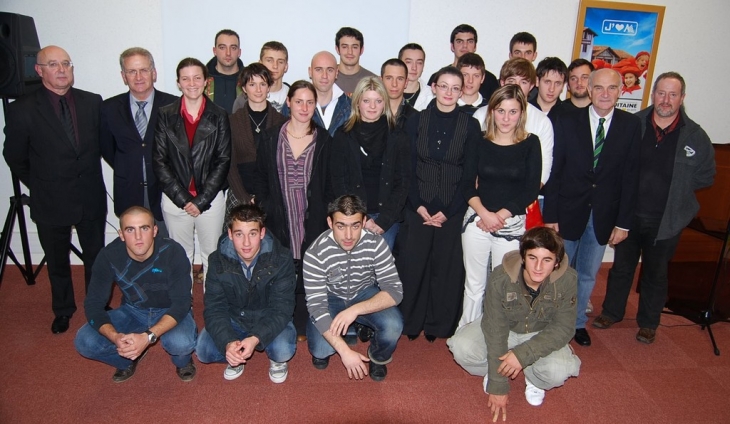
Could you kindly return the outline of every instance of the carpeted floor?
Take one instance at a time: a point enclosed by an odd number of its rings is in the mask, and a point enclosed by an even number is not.
[[[71,329],[63,335],[51,335],[50,289],[45,269],[35,286],[27,286],[14,266],[8,266],[0,291],[0,346],[3,355],[0,364],[0,423],[109,423],[132,422],[178,423],[440,423],[482,423],[488,421],[488,410],[480,379],[469,375],[454,363],[443,339],[430,344],[422,337],[412,342],[402,338],[385,382],[349,380],[337,356],[333,358],[329,368],[321,372],[312,367],[305,343],[299,343],[286,383],[277,386],[268,380],[266,354],[256,353],[239,379],[231,382],[222,379],[223,364],[204,365],[197,362],[198,374],[191,383],[180,382],[168,356],[157,343],[139,365],[135,377],[119,385],[111,381],[113,368],[83,358],[74,351],[73,336],[84,322],[82,268],[74,267],[79,309],[71,322]],[[730,423],[727,406],[730,389],[730,324],[719,323],[712,326],[723,356],[714,356],[707,332],[683,318],[664,314],[655,344],[647,346],[634,340],[637,295],[632,294],[626,320],[607,330],[589,329],[594,344],[590,347],[574,346],[582,362],[580,377],[569,380],[566,385],[548,392],[543,406],[533,408],[524,400],[524,378],[521,374],[512,384],[507,421],[515,423]],[[607,268],[601,270],[592,301],[600,313]],[[196,321],[202,329],[202,285],[196,284],[194,291]],[[366,346],[359,344],[357,349],[365,354]]]

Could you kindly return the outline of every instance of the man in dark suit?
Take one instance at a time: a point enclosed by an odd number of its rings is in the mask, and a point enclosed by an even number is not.
[[[91,268],[98,253],[103,246],[107,210],[99,144],[101,97],[96,94],[72,88],[74,82],[73,65],[67,52],[57,46],[49,46],[39,51],[35,68],[42,81],[42,87],[10,104],[6,121],[4,155],[9,168],[30,190],[30,213],[37,226],[39,240],[45,253],[52,292],[52,306],[55,316],[51,329],[53,333],[64,333],[68,328],[70,318],[76,310],[69,258],[72,230],[75,226],[81,248],[87,289],[91,275]]]
[[[161,209],[161,189],[152,168],[152,151],[159,108],[175,101],[177,97],[154,89],[157,76],[153,57],[148,50],[138,47],[131,47],[120,54],[121,77],[130,90],[106,100],[102,105],[101,144],[101,152],[104,159],[114,169],[114,211],[117,216],[132,206],[142,206],[152,211],[160,234],[164,237],[168,236]]]
[[[627,112],[615,109],[621,87],[621,76],[615,70],[602,69],[592,73],[588,83],[588,89],[592,104],[587,108],[559,115],[555,122],[554,157],[551,176],[545,188],[544,219],[547,226],[559,231],[565,240],[566,251],[573,267],[578,271],[578,296],[575,340],[580,345],[589,346],[591,341],[586,329],[586,307],[595,283],[595,278],[601,264],[606,244],[617,245],[625,239],[632,224],[638,186],[639,145],[641,134],[641,123],[639,118]]]

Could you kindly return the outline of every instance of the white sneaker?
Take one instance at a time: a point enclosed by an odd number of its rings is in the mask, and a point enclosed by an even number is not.
[[[533,406],[540,406],[543,402],[545,395],[545,390],[535,387],[530,381],[526,379],[526,385],[525,396],[528,403]]]
[[[224,379],[229,380],[234,380],[241,376],[244,370],[244,364],[240,364],[239,366],[233,367],[229,365],[228,364],[226,368],[224,371]]]
[[[287,379],[288,373],[288,362],[277,362],[270,360],[269,376],[271,381],[274,383],[283,383]]]
[[[593,306],[590,300],[589,300],[587,304],[586,310],[586,314],[589,314],[593,312]]]
[[[483,381],[483,389],[486,394],[487,392],[488,378],[488,374],[484,376]]]

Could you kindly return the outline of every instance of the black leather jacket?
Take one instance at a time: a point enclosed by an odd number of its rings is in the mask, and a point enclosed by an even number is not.
[[[218,193],[227,187],[227,179],[230,163],[231,149],[229,120],[226,111],[213,103],[210,99],[206,99],[206,104],[194,136],[192,148],[189,143],[181,110],[181,98],[173,103],[160,108],[153,151],[153,169],[163,191],[180,209],[188,202],[195,204],[201,213],[209,209],[211,203]],[[188,189],[192,177],[194,181],[198,196],[193,197]]]

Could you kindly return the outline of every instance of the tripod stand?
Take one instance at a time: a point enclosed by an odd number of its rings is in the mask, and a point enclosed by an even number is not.
[[[723,271],[728,272],[727,266],[730,254],[728,250],[728,237],[730,237],[730,222],[728,222],[728,226],[723,239],[722,247],[716,268],[708,301],[707,309],[700,312],[700,324],[702,330],[707,329],[709,335],[713,346],[714,354],[719,357],[720,352],[717,346],[711,327],[714,322],[723,321],[728,321],[721,319],[714,319],[713,314],[714,314],[717,297],[718,284],[722,277]]]

